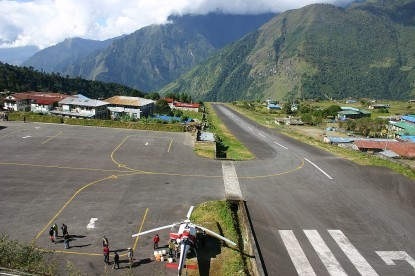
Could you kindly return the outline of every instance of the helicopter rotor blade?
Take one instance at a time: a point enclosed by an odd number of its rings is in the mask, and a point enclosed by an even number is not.
[[[202,230],[203,230],[211,235],[228,243],[234,246],[236,246],[236,243],[216,233],[204,227],[197,225],[194,226]]]
[[[194,206],[191,206],[187,214],[187,219],[190,220],[191,213],[193,212]]]
[[[153,232],[164,229],[171,228],[177,225],[175,224],[171,224],[169,225],[168,225],[152,229],[142,232],[135,234],[132,235],[132,237],[135,237],[147,234]]]

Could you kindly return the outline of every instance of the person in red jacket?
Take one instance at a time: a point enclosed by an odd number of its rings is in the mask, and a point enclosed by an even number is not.
[[[157,234],[153,237],[154,249],[157,249],[158,248],[158,244],[160,240],[159,235]]]
[[[109,250],[108,246],[104,246],[103,250],[104,258],[104,263],[108,265],[109,263]]]

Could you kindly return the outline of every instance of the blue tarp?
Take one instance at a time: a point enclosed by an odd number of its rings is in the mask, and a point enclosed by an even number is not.
[[[173,121],[182,122],[180,117],[169,116],[165,115],[157,115],[152,118],[156,119],[160,119],[164,121],[168,121],[172,120]],[[192,121],[192,118],[188,118],[188,119],[184,121],[182,121],[187,123]]]
[[[282,109],[282,107],[280,105],[276,104],[268,104],[268,109]]]
[[[402,116],[401,119],[412,123],[415,123],[415,117],[413,116]]]

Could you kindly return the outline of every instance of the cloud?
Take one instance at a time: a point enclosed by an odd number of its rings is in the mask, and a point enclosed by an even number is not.
[[[345,5],[356,1],[350,0],[328,0],[324,1],[306,0],[231,0],[227,1],[219,0],[131,0],[125,1],[117,0],[0,0],[0,47],[13,47],[33,45],[43,48],[50,46],[70,37],[78,37],[101,40],[129,33],[148,25],[166,23],[168,16],[172,14],[204,14],[214,11],[220,11],[224,13],[241,14],[256,14],[268,12],[282,12],[289,9],[299,8],[312,3],[323,2],[338,5]]]

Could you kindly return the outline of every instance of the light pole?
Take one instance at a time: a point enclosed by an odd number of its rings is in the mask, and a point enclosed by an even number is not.
[[[387,136],[386,139],[384,152],[385,151],[386,153],[388,141],[389,136],[390,122],[391,121],[388,121],[387,130]]]

